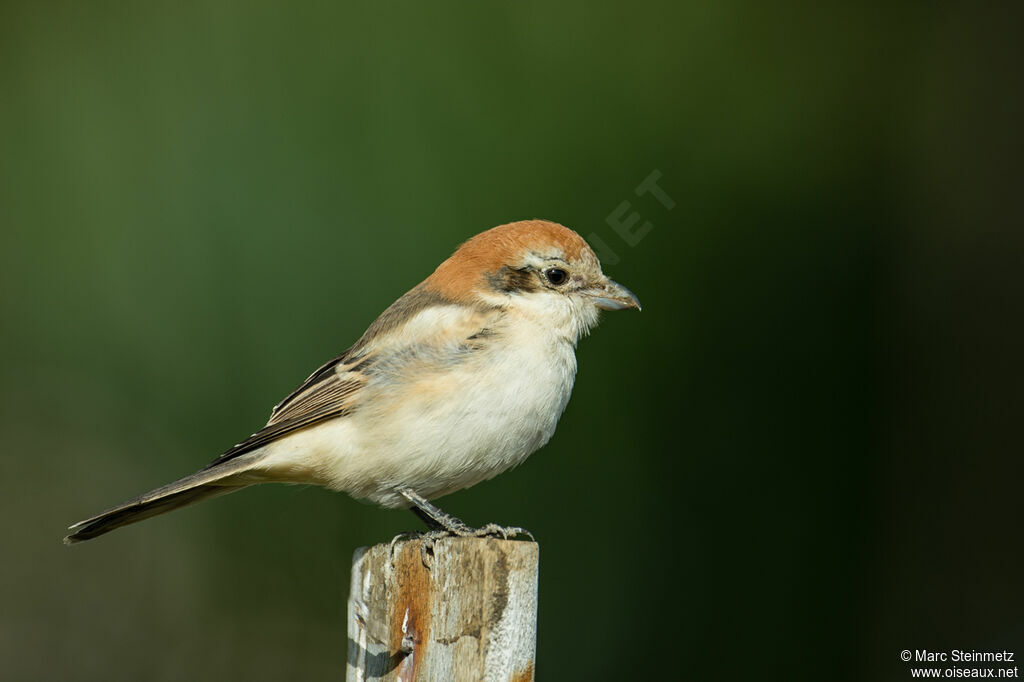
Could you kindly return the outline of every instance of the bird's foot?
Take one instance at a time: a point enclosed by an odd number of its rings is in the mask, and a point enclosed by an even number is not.
[[[418,540],[420,544],[421,561],[426,568],[430,569],[433,562],[434,549],[436,541],[443,538],[456,536],[456,534],[445,529],[434,529],[427,531],[409,531],[400,533],[392,538],[389,544],[390,561],[393,567],[397,554],[397,547],[401,542]]]
[[[435,544],[437,540],[453,536],[448,530],[442,529],[437,529],[424,532],[419,534],[421,559],[422,563],[428,570],[432,567],[433,561]]]
[[[463,524],[462,528],[452,531],[452,534],[461,537],[500,537],[505,540],[520,535],[527,535],[531,540],[536,541],[536,539],[532,533],[524,528],[512,526],[502,526],[493,523],[489,523],[479,528],[473,528]]]
[[[449,528],[438,528],[423,532],[415,531],[404,532],[397,535],[390,541],[390,552],[392,564],[396,556],[396,547],[401,542],[409,540],[420,540],[421,561],[428,569],[432,566],[436,541],[441,539],[455,537],[468,537],[477,538],[492,537],[506,540],[522,535],[527,535],[535,543],[536,539],[530,531],[520,527],[506,526],[490,523],[478,528],[474,528],[460,522],[460,526],[454,524]]]
[[[505,527],[492,523],[487,524],[479,528],[473,528],[460,519],[441,510],[410,488],[398,488],[397,491],[410,503],[412,511],[431,528],[428,532],[414,536],[421,539],[421,555],[424,565],[429,566],[428,555],[432,556],[436,540],[446,537],[499,537],[504,540],[521,535],[527,535],[535,542],[536,540],[532,533],[520,527]]]

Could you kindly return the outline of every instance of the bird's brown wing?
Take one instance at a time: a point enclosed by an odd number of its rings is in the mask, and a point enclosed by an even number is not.
[[[347,352],[327,363],[314,372],[303,384],[275,406],[267,425],[246,439],[226,451],[207,466],[208,469],[264,446],[293,432],[351,412],[356,394],[365,384],[368,378],[361,372],[372,363],[372,358],[359,355],[353,357]]]
[[[393,377],[412,367],[421,368],[425,356],[440,367],[465,359],[483,347],[491,333],[489,326],[501,313],[500,309],[488,306],[476,307],[456,307],[438,295],[420,285],[399,299],[380,316],[354,346],[319,368],[274,408],[266,426],[224,453],[208,465],[208,469],[264,446],[293,432],[350,413],[355,407],[359,393],[374,372]],[[424,311],[435,306],[458,312],[444,320],[443,334],[435,326],[397,337],[391,333]]]
[[[358,373],[370,365],[365,353],[355,353],[350,349],[326,363],[313,372],[299,387],[274,406],[267,426],[297,417],[306,412],[325,406],[333,399],[340,400],[351,396],[352,392],[366,382],[357,379]],[[343,380],[342,374],[346,375]]]

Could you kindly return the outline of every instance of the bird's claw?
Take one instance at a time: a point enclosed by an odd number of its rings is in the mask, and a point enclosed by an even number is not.
[[[421,560],[424,566],[429,569],[432,565],[433,559],[434,547],[436,540],[446,537],[450,537],[454,534],[444,529],[423,532],[419,531],[408,531],[400,533],[393,537],[389,544],[390,561],[393,567],[397,554],[397,547],[399,543],[407,541],[416,540],[420,540],[420,548]]]
[[[443,538],[452,536],[447,530],[440,529],[429,531],[419,534],[421,559],[422,563],[428,570],[432,567],[434,554],[434,549],[436,541]]]
[[[415,539],[421,535],[421,533],[414,531],[405,531],[394,536],[389,543],[389,553],[391,564],[394,564],[396,553],[396,548],[399,543],[408,540]]]

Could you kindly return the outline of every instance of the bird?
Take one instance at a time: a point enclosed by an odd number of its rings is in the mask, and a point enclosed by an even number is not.
[[[267,424],[196,472],[70,526],[65,544],[90,540],[128,524],[256,484],[273,482],[317,485],[392,509],[410,508],[436,535],[505,535],[523,530],[488,524],[476,529],[436,507],[431,501],[489,479],[516,466],[549,441],[568,402],[577,370],[576,345],[597,323],[601,310],[641,309],[637,296],[605,275],[593,250],[576,231],[551,221],[535,219],[499,225],[467,239],[425,279],[391,304],[352,346],[323,365],[273,408]]]

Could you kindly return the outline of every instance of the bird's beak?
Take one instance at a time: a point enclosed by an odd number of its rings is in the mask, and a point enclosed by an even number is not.
[[[603,286],[593,289],[589,293],[597,307],[604,310],[621,310],[631,308],[641,310],[641,304],[635,295],[624,286],[606,278]]]

